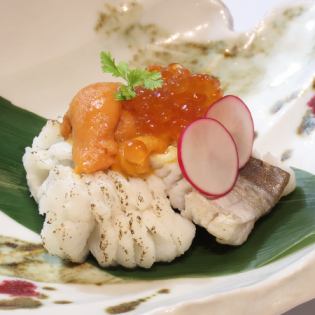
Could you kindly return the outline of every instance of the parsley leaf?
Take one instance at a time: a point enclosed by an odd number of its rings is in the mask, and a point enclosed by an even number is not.
[[[116,95],[117,100],[130,100],[136,96],[135,89],[138,86],[142,86],[147,89],[153,90],[162,86],[163,80],[160,72],[153,71],[153,72],[142,69],[130,69],[127,63],[124,62],[116,63],[115,60],[109,52],[101,52],[101,60],[102,68],[103,72],[112,74],[114,77],[118,77],[123,78],[126,82],[126,84],[122,85]]]

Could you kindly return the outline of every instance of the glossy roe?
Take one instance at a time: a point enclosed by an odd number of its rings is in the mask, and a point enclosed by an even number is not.
[[[191,122],[203,116],[210,105],[215,101],[222,97],[219,80],[211,76],[204,74],[192,74],[189,70],[178,64],[171,64],[167,67],[155,66],[150,66],[149,70],[161,72],[164,82],[162,87],[153,91],[142,88],[137,88],[137,96],[133,99],[128,101],[124,101],[122,105],[124,109],[131,113],[134,116],[138,135],[150,134],[162,138],[167,139],[169,143],[176,143],[180,133]]]
[[[210,105],[221,97],[220,83],[216,78],[203,74],[191,74],[189,70],[177,64],[172,64],[167,67],[151,66],[149,70],[160,71],[163,78],[163,87],[152,91],[140,87],[136,89],[137,96],[131,100],[119,102],[115,100],[115,94],[119,86],[114,83],[97,83],[84,88],[75,96],[65,117],[61,128],[63,136],[67,138],[71,135],[73,142],[73,156],[76,173],[90,173],[111,168],[130,176],[143,176],[151,173],[150,158],[151,154],[164,152],[168,146],[172,144],[176,145],[180,133],[188,124],[204,115]]]

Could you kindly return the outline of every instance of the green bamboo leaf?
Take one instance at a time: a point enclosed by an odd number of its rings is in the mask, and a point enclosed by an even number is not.
[[[273,211],[257,223],[254,231],[245,244],[239,247],[231,247],[218,244],[202,229],[198,228],[197,235],[190,250],[183,256],[168,264],[155,264],[151,270],[127,270],[120,267],[105,269],[116,276],[140,279],[157,279],[192,276],[214,276],[223,274],[239,272],[259,267],[286,255],[293,253],[302,248],[315,242],[315,176],[303,171],[296,170],[298,186],[295,192],[280,201]],[[37,233],[41,230],[43,219],[38,213],[36,204],[30,197],[26,183],[24,170],[21,161],[25,147],[30,145],[34,136],[38,134],[41,128],[45,123],[45,119],[14,106],[5,99],[0,98],[0,209],[15,220]]]
[[[0,97],[0,209],[17,221],[35,232],[40,232],[43,220],[38,215],[37,207],[35,202],[31,197],[26,185],[25,172],[21,160],[24,153],[25,147],[29,145],[34,137],[41,129],[46,122],[45,119],[34,114],[14,106],[8,101]]]

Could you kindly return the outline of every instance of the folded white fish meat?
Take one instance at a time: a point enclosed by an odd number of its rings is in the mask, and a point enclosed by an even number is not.
[[[56,165],[49,173],[47,178],[40,187],[37,195],[40,214],[45,215],[45,221],[41,233],[44,247],[50,252],[60,257],[76,262],[80,262],[84,260],[89,251],[87,241],[94,227],[94,219],[90,209],[91,203],[89,193],[84,182],[80,178],[70,167],[61,165]]]
[[[148,268],[156,261],[170,262],[188,250],[195,235],[195,227],[193,223],[174,211],[168,198],[164,181],[157,176],[151,175],[147,179],[133,178],[127,178],[114,171],[103,172],[87,175],[78,175],[73,170],[71,144],[63,140],[59,133],[59,123],[48,121],[39,136],[35,138],[31,148],[27,148],[23,160],[24,165],[27,175],[27,181],[32,195],[39,205],[39,213],[46,216],[41,234],[44,246],[50,253],[75,262],[82,262],[91,251],[101,266],[121,265],[130,268],[138,266]]]

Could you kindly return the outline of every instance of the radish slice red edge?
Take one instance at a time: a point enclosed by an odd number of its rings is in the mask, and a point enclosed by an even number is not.
[[[186,179],[196,190],[209,197],[216,198],[224,196],[232,190],[238,177],[239,167],[237,148],[234,139],[226,128],[218,121],[214,119],[202,118],[193,122],[184,129],[179,139],[178,146],[178,157],[179,165],[183,174]]]
[[[228,95],[223,97],[210,106],[205,116],[207,118],[211,118],[217,120],[225,126],[232,136],[236,144],[239,157],[239,167],[242,168],[248,161],[251,156],[254,138],[254,125],[252,116],[249,109],[246,105],[241,99],[236,96],[232,95]]]

